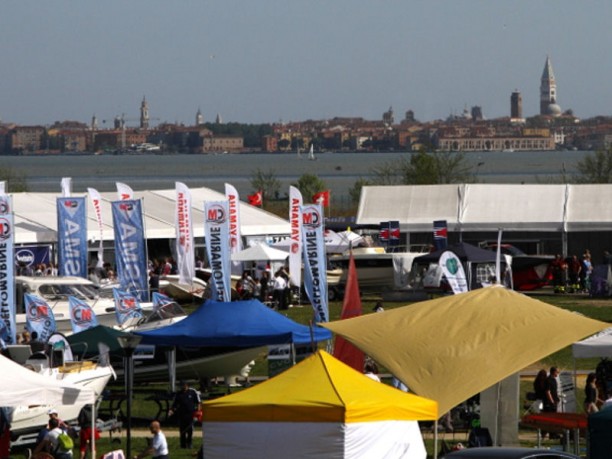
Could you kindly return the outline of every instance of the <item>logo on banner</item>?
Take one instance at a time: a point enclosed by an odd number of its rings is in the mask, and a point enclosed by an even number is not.
[[[9,205],[8,201],[4,199],[0,199],[0,214],[8,214],[10,211]]]
[[[91,323],[94,317],[93,312],[90,307],[79,303],[74,305],[72,312],[72,320],[78,325],[82,325]]]
[[[232,194],[228,195],[229,216],[229,220],[230,228],[229,226],[230,241],[230,245],[232,249],[236,248],[238,245],[238,238],[237,211],[237,207],[236,196]]]
[[[15,258],[17,262],[17,264],[24,263],[28,266],[30,266],[34,263],[35,259],[35,257],[34,253],[30,250],[25,249],[27,250],[21,250],[16,253]]]
[[[123,203],[119,204],[119,209],[126,212],[130,212],[133,211],[134,206],[130,203]]]
[[[30,303],[28,307],[28,317],[31,321],[36,322],[43,322],[47,325],[50,325],[49,307],[45,301],[37,298],[33,298]]]
[[[224,206],[216,204],[212,204],[208,209],[206,217],[206,221],[212,223],[221,224],[225,222],[227,217],[225,211]]]
[[[1,240],[5,240],[9,238],[11,234],[11,225],[8,219],[0,217],[0,238]]]
[[[319,228],[321,226],[322,222],[321,214],[314,208],[307,208],[309,209],[303,212],[302,217],[303,225],[308,228],[315,229]]]
[[[456,258],[450,258],[446,260],[446,267],[451,274],[456,275],[459,270],[459,265]]]
[[[131,310],[136,308],[136,302],[134,298],[126,297],[122,297],[118,302],[118,309],[122,312],[127,312]]]

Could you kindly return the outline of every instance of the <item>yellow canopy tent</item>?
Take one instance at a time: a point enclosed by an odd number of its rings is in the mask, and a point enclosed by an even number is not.
[[[422,302],[384,312],[328,323],[321,325],[350,341],[386,368],[409,387],[412,392],[438,401],[440,413],[444,413],[463,401],[546,356],[582,338],[606,328],[609,324],[587,318],[501,287],[493,286],[460,294]]]
[[[250,388],[203,404],[204,456],[208,458],[271,458],[304,457],[349,458],[376,457],[425,458],[425,450],[415,420],[434,420],[438,418],[437,402],[406,393],[375,381],[357,372],[324,351],[319,352],[277,376]]]

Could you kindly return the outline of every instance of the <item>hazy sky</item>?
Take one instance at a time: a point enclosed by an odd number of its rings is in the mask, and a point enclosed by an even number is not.
[[[392,105],[398,122],[410,108],[421,122],[441,118],[480,104],[487,119],[509,115],[510,93],[517,88],[523,94],[523,114],[528,117],[539,112],[539,84],[546,56],[550,55],[557,81],[558,101],[564,111],[571,107],[577,116],[612,115],[612,0],[531,0],[527,1],[461,0],[309,0],[176,0],[30,1],[6,0],[0,11],[0,120],[22,124],[50,124],[57,120],[89,121],[94,113],[102,123],[124,112],[127,119],[136,119],[143,94],[149,102],[150,116],[165,121],[192,124],[199,107],[208,121],[219,113],[224,120],[254,123],[354,116],[377,120]]]

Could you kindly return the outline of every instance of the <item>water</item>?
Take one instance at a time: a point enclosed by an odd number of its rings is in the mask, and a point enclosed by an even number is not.
[[[136,190],[174,188],[175,181],[181,181],[192,187],[207,187],[223,192],[225,182],[233,184],[243,197],[255,191],[250,183],[255,172],[259,169],[265,172],[272,171],[281,184],[281,190],[286,190],[305,173],[314,174],[325,182],[335,199],[347,199],[348,191],[359,178],[372,179],[374,168],[404,157],[410,153],[318,153],[316,161],[298,158],[295,154],[281,153],[200,155],[99,155],[75,156],[0,156],[0,167],[6,167],[26,176],[29,191],[60,193],[60,181],[62,177],[73,177],[73,192],[85,192],[87,187],[96,188],[100,191],[115,191],[115,181],[124,182]],[[592,152],[574,151],[544,152],[466,152],[466,159],[472,166],[478,180],[485,183],[544,183],[552,177],[558,177],[563,169],[569,174],[575,172],[576,163]]]

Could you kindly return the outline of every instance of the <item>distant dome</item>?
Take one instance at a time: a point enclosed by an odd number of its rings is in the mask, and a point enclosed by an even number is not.
[[[552,103],[548,105],[547,109],[547,113],[548,115],[556,117],[561,115],[562,113],[561,107],[556,103]]]

